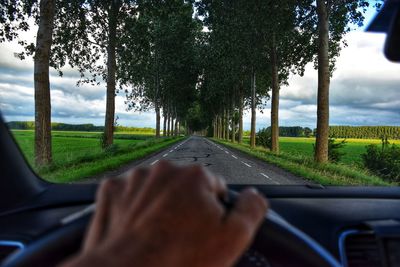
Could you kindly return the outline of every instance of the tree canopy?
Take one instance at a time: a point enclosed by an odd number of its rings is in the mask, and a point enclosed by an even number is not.
[[[49,66],[56,68],[62,76],[61,68],[67,63],[79,71],[81,78],[77,83],[106,84],[106,107],[104,133],[104,148],[112,144],[115,124],[115,94],[122,91],[126,97],[126,108],[143,111],[154,110],[156,115],[156,137],[161,137],[161,117],[163,117],[163,135],[177,135],[184,126],[188,132],[208,129],[209,133],[216,137],[242,142],[243,132],[243,115],[246,109],[251,111],[251,146],[255,146],[256,130],[256,110],[265,108],[265,104],[271,100],[271,150],[279,154],[279,92],[282,85],[290,86],[288,80],[290,74],[303,75],[306,64],[313,62],[318,71],[318,86],[313,84],[318,92],[318,119],[316,153],[316,161],[326,162],[329,131],[329,94],[330,78],[334,71],[336,60],[346,43],[344,37],[353,27],[362,25],[366,9],[372,4],[368,0],[340,0],[336,1],[314,0],[251,1],[243,0],[174,0],[168,1],[146,0],[88,0],[56,1],[52,0],[30,1],[5,0],[0,3],[0,42],[18,40],[25,50],[17,55],[22,59],[28,54],[35,56],[36,102],[39,117],[46,120],[36,120],[38,153],[47,155],[38,162],[47,163],[51,161],[50,110],[50,91],[48,75]],[[29,30],[29,20],[35,21],[39,28],[36,45],[19,39],[19,32]],[[374,5],[379,7],[382,1],[376,1]]]

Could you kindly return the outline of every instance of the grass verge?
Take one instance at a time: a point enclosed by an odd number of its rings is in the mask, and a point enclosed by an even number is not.
[[[367,171],[341,164],[334,164],[330,163],[322,164],[315,163],[311,157],[296,155],[291,155],[286,153],[282,153],[278,155],[274,154],[262,147],[258,147],[251,149],[249,145],[233,143],[213,138],[212,140],[229,147],[233,148],[284,169],[296,175],[304,178],[312,182],[317,183],[322,185],[339,186],[361,185],[366,186],[386,186],[397,185],[385,181],[381,178],[370,174]]]
[[[80,160],[75,162],[70,162],[66,165],[50,166],[49,167],[37,170],[38,174],[43,178],[48,181],[56,183],[65,183],[78,181],[89,177],[97,175],[110,170],[116,169],[132,161],[140,159],[152,153],[167,147],[183,139],[183,137],[179,138],[153,139],[130,145],[126,147],[112,149]]]

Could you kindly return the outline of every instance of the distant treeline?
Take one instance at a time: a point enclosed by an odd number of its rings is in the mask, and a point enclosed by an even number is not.
[[[337,138],[344,138],[367,139],[381,139],[382,137],[386,137],[389,139],[400,139],[400,126],[332,126],[328,128],[330,137]],[[306,127],[295,126],[293,127],[279,127],[279,135],[282,137],[308,137],[315,136],[316,129],[311,130],[310,128]],[[250,131],[245,131],[244,133],[245,137],[250,135]],[[270,127],[267,128],[270,129]]]
[[[52,130],[59,131],[75,131],[96,132],[100,132],[104,131],[104,126],[96,126],[92,124],[71,124],[59,123],[53,122],[51,125]],[[30,121],[14,121],[6,123],[10,129],[21,130],[34,130],[34,122]],[[155,129],[145,127],[145,128],[132,127],[116,126],[115,129],[116,132],[136,132],[151,133],[155,133]]]
[[[383,137],[387,137],[389,139],[400,139],[400,127],[396,126],[331,126],[329,130],[330,136],[336,138],[342,138],[375,139],[379,139]]]
[[[309,137],[313,136],[313,131],[312,129],[307,127],[294,126],[292,127],[279,127],[279,135],[282,137]],[[250,135],[250,131],[244,131],[244,136],[248,136]],[[271,127],[266,128],[269,130]]]
[[[313,132],[310,128],[306,127],[305,128],[298,126],[294,126],[296,127],[279,127],[279,135],[283,137],[308,137],[312,136]]]

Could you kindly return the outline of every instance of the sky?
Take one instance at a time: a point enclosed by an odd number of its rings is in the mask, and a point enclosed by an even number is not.
[[[385,35],[381,34],[366,33],[361,29],[348,33],[345,38],[349,46],[343,49],[337,61],[336,70],[331,81],[330,96],[330,125],[385,125],[400,126],[400,64],[394,64],[385,59],[382,51],[384,43]],[[98,86],[83,85],[77,88],[76,83],[79,78],[79,73],[71,68],[64,68],[64,77],[59,77],[56,71],[52,70],[50,75],[51,89],[52,121],[77,124],[84,123],[92,123],[96,125],[104,125],[105,105],[105,83]],[[16,43],[1,43],[0,48],[0,110],[6,121],[34,121],[33,80],[33,62],[32,57],[22,61],[14,57],[14,52],[22,51]],[[304,77],[290,76],[289,85],[281,88],[280,112],[280,126],[291,126],[316,127],[317,73],[313,68],[313,64],[308,64]],[[125,126],[146,127],[155,127],[155,113],[127,111],[123,93],[116,96],[116,115],[120,118],[118,123]],[[257,129],[270,126],[270,100],[263,111],[257,113]],[[250,129],[250,111],[244,114],[244,130]],[[368,24],[375,12],[371,10],[367,13],[366,24]]]

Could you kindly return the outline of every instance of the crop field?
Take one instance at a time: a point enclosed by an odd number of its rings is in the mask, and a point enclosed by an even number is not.
[[[382,140],[372,139],[346,139],[346,144],[341,150],[344,154],[340,162],[347,165],[358,165],[362,163],[361,155],[366,152],[366,146],[373,144],[380,145]],[[280,137],[280,148],[282,152],[290,154],[296,156],[300,156],[313,157],[313,146],[315,143],[315,138],[289,137]],[[400,145],[400,140],[391,140],[388,142]],[[249,144],[249,137],[244,137],[244,143]],[[342,141],[344,139],[335,139],[338,141]]]
[[[371,144],[380,144],[380,140],[363,140],[359,139],[353,140],[348,140],[346,147],[342,148],[343,152],[347,153],[339,164],[332,163],[318,164],[313,160],[313,144],[316,139],[308,138],[292,138],[280,137],[281,153],[277,155],[262,147],[250,148],[249,144],[249,139],[245,138],[243,144],[233,143],[229,141],[218,139],[213,140],[227,146],[240,150],[240,151],[277,166],[314,183],[324,185],[347,186],[351,185],[374,186],[398,186],[398,183],[391,181],[375,175],[368,170],[362,167],[362,163],[361,155],[365,150],[365,146]],[[397,144],[400,142],[392,142]]]
[[[123,164],[147,155],[171,144],[180,139],[168,138],[155,140],[152,135],[118,132],[114,136],[114,145],[105,151],[100,148],[100,139],[101,133],[95,132],[52,131],[52,141],[53,163],[49,166],[39,169],[34,166],[34,132],[31,130],[13,130],[12,132],[26,159],[36,172],[46,179],[55,182],[67,182],[79,180],[115,168],[117,168]]]

